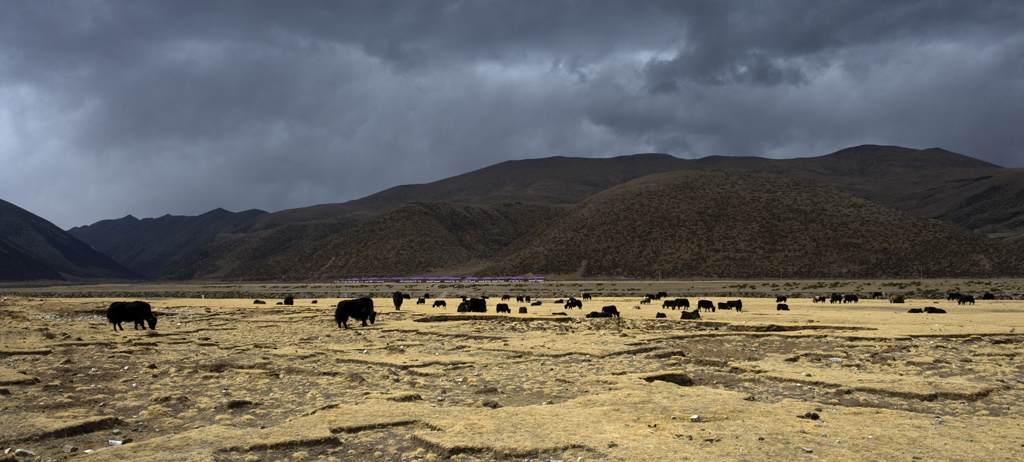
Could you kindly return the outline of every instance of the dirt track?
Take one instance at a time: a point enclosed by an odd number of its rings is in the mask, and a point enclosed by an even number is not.
[[[743,298],[744,310],[703,313],[700,321],[679,321],[679,312],[639,303],[638,297],[598,297],[564,317],[550,315],[565,309],[549,297],[539,307],[527,306],[531,314],[493,315],[494,298],[488,314],[448,321],[457,300],[449,297],[446,311],[406,302],[398,312],[386,298],[374,299],[380,314],[375,325],[339,330],[331,317],[338,298],[296,300],[296,306],[252,305],[252,299],[150,299],[160,319],[157,330],[113,332],[101,314],[114,298],[11,298],[1,304],[0,405],[6,424],[0,430],[3,447],[27,448],[46,459],[119,460],[602,460],[750,460],[808,458],[831,460],[1020,460],[1024,455],[1021,408],[1024,374],[1017,356],[1023,352],[1024,303],[1010,300],[986,301],[964,307],[942,300],[911,300],[902,306],[875,299],[847,305],[814,304],[803,298],[789,301],[791,312],[776,311],[774,299]],[[585,319],[582,314],[614,303],[622,313],[622,319]],[[944,307],[948,314],[907,314],[906,309],[927,306]],[[669,319],[653,319],[656,312],[667,312]],[[108,439],[131,443],[108,447]]]

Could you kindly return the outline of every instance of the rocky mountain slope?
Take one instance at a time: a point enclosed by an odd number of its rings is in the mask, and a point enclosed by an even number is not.
[[[723,171],[682,171],[644,177],[608,190],[591,197],[529,241],[521,242],[497,263],[482,272],[490,275],[532,272],[590,277],[609,275],[647,279],[658,278],[875,277],[945,277],[1020,272],[1020,261],[1004,252],[1004,245],[953,225],[891,209],[816,182],[784,176]]]
[[[198,216],[177,216],[167,215],[157,218],[138,219],[130,215],[120,219],[100,221],[91,225],[72,228],[68,232],[132,270],[153,279],[164,274],[167,268],[211,241],[217,236],[266,213],[260,210],[251,210],[235,213],[220,208]]]
[[[129,279],[139,279],[140,275],[126,268],[49,222],[11,203],[0,200],[0,281],[59,280],[74,281],[96,279],[114,280]]]

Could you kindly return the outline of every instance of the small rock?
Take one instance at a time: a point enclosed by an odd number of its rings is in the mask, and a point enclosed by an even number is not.
[[[26,449],[19,448],[14,451],[14,455],[17,457],[34,457],[37,455],[33,451]]]
[[[615,442],[611,442],[606,446],[609,448],[614,448],[618,447],[618,444],[614,443]]]
[[[700,420],[700,419],[699,415],[692,415],[690,419],[692,423],[693,422],[699,422]]]
[[[113,429],[112,432],[112,434],[117,435],[122,433],[120,429]]]
[[[498,393],[498,388],[496,387],[490,386],[492,387],[485,387],[475,391],[474,393],[477,394],[483,394]]]
[[[11,393],[9,389],[4,388],[0,388],[0,395],[7,396],[11,395]]]
[[[69,445],[64,445],[62,449],[64,453],[74,453],[78,452],[79,448],[77,446]]]
[[[227,404],[227,409],[236,409],[249,406],[255,406],[260,404],[250,400],[242,399],[232,399]]]
[[[496,409],[504,406],[501,405],[501,404],[493,400],[487,399],[488,400],[483,400],[481,403],[482,406],[487,407],[492,409]]]
[[[802,448],[805,453],[813,453],[813,449],[805,447]]]

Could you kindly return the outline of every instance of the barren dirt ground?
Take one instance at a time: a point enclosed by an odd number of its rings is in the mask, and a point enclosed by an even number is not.
[[[0,441],[8,460],[162,461],[431,460],[780,460],[1024,460],[1024,369],[1017,356],[1024,353],[1024,302],[1020,301],[1021,281],[974,281],[794,283],[552,283],[497,287],[277,285],[138,286],[8,289],[0,307]],[[680,312],[638,303],[644,294],[662,290],[673,298],[743,300],[743,311],[702,312],[700,321],[680,320]],[[158,329],[114,331],[103,315],[112,300],[149,300],[159,318]],[[338,300],[373,293],[378,317],[374,326],[339,329],[332,316]],[[384,294],[393,289],[445,298],[447,309],[406,300],[399,311]],[[1003,298],[964,306],[931,296],[956,288],[976,295],[988,290]],[[487,314],[455,315],[459,295],[491,294]],[[810,295],[856,291],[862,301],[848,304],[811,303]],[[501,294],[531,295],[543,305],[510,302],[511,316],[493,313]],[[566,310],[554,300],[588,290],[596,296],[581,309]],[[904,305],[865,298],[874,290],[910,294]],[[622,318],[588,319],[583,314],[616,304]],[[789,312],[777,311],[774,295],[789,294]],[[945,308],[947,314],[909,314],[908,308]],[[294,306],[277,305],[283,292],[298,295]],[[252,304],[261,292],[268,305]]]

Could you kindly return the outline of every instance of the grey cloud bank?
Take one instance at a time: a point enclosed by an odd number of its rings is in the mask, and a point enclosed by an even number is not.
[[[756,2],[600,1],[215,2],[137,1],[2,2],[0,21],[0,197],[67,228],[126,215],[200,214],[214,208],[274,210],[355,199],[399,184],[430,182],[506,160],[554,156],[606,157],[643,152],[662,152],[689,159],[713,155],[748,155],[778,158],[814,156],[865,143],[943,148],[1008,167],[1024,167],[1024,5],[1017,1],[961,2],[779,1]]]

